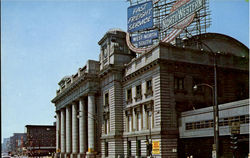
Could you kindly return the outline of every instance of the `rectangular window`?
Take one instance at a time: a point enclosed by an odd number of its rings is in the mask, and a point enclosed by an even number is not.
[[[147,91],[152,90],[152,80],[148,80],[146,84],[147,86]]]
[[[128,157],[131,157],[131,141],[127,141],[127,153]]]
[[[147,92],[153,91],[152,90],[152,80],[148,80],[146,83]]]
[[[109,146],[108,148],[108,142],[105,142],[105,157],[108,157],[108,150]]]
[[[223,122],[224,123],[220,118],[219,122],[219,126],[223,126]]]
[[[228,126],[228,118],[224,118],[224,126]]]
[[[210,126],[208,127],[213,127],[214,123],[213,120],[210,120]]]
[[[200,128],[205,128],[205,121],[201,121],[200,126]]]
[[[148,80],[146,83],[146,91],[145,96],[147,97],[148,96],[152,96],[153,95],[152,86],[152,80]]]
[[[105,96],[105,106],[109,106],[109,93],[106,93]]]
[[[132,92],[131,88],[127,90],[127,104],[132,103]]]
[[[106,58],[108,54],[107,49],[107,45],[105,45],[102,47],[103,57]]]
[[[191,130],[192,128],[192,123],[186,123],[186,130]]]
[[[179,77],[175,77],[174,83],[175,87],[175,90],[184,90],[184,78]]]
[[[141,142],[142,141],[138,140],[136,142],[136,156],[141,156]]]
[[[240,116],[240,124],[244,124],[246,122],[245,119],[245,115],[241,115],[243,116]]]
[[[244,118],[246,118],[246,122],[244,123],[249,123],[249,115],[245,115],[247,116]]]
[[[137,85],[139,86],[136,86],[136,98],[135,96],[136,100],[141,100],[142,97],[141,92],[141,85]]]

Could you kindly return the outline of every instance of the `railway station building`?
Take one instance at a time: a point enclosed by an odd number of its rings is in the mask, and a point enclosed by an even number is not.
[[[226,35],[215,33],[209,33],[201,34],[198,42],[195,37],[183,40],[175,46],[161,42],[148,51],[138,54],[129,49],[126,42],[126,33],[118,29],[108,31],[98,43],[100,46],[99,61],[90,60],[73,75],[63,77],[59,83],[59,87],[52,101],[55,105],[56,111],[56,142],[57,156],[64,157],[80,158],[85,157],[108,157],[112,158],[123,157],[146,157],[151,155],[147,144],[152,142],[153,146],[152,156],[159,158],[173,158],[190,156],[197,157],[212,157],[213,131],[213,94],[210,87],[200,86],[197,90],[193,89],[194,85],[203,84],[214,86],[214,66],[217,66],[217,99],[219,106],[220,155],[225,157],[233,156],[230,147],[230,131],[232,122],[240,122],[240,141],[238,151],[242,156],[248,155],[249,120],[249,49],[238,41]]]

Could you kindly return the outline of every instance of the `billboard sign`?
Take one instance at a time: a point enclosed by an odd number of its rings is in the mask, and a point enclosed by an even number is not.
[[[128,9],[128,32],[133,32],[149,28],[153,27],[153,2],[151,1],[147,1],[149,2],[142,3],[137,5],[131,6]]]
[[[156,45],[152,46],[150,48],[146,46],[153,44],[152,38],[144,38],[145,31],[154,30],[159,29],[157,35],[158,38],[162,38],[160,42],[170,43],[174,42],[174,40],[177,36],[181,34],[184,29],[190,25],[193,21],[197,12],[206,7],[206,0],[178,0],[169,8],[170,12],[167,16],[163,15],[163,19],[159,21],[159,27],[157,22],[155,23],[157,27],[153,28],[154,25],[153,20],[153,6],[161,0],[151,1],[153,0],[128,7],[128,32],[126,36],[126,40],[129,47],[133,52],[141,53],[145,52],[149,50]],[[142,35],[135,31],[143,31]],[[145,0],[136,0],[138,1],[143,1]],[[199,15],[197,18],[201,18]],[[137,34],[134,37],[133,34]],[[157,8],[154,9],[157,11]]]
[[[156,30],[154,31],[149,32],[145,33],[142,33],[138,35],[134,36],[131,37],[131,41],[134,46],[139,47],[147,46],[153,44],[153,39],[157,39],[158,37],[158,31]]]
[[[203,8],[205,2],[203,1],[205,0],[181,0],[183,1],[178,1],[173,7],[171,10],[171,13],[163,19],[162,24],[163,31],[164,30],[170,28],[178,24],[191,16],[196,12]],[[182,28],[186,27],[187,26],[183,26]]]
[[[165,18],[163,20],[162,25],[162,29],[165,30],[169,28],[173,28],[172,31],[161,41],[164,42],[169,43],[175,39],[183,30],[185,28],[190,25],[193,20],[195,16],[195,13],[204,7],[205,3],[205,0],[180,0],[176,2],[171,9],[171,13]]]

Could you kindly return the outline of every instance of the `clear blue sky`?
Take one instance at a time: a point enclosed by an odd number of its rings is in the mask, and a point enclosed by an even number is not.
[[[26,124],[51,124],[55,121],[54,116],[55,107],[50,101],[55,97],[60,79],[66,75],[70,75],[77,72],[78,68],[84,66],[88,59],[98,60],[99,51],[99,47],[97,43],[109,28],[120,28],[126,31],[127,17],[127,8],[130,4],[124,0],[74,0],[70,1],[48,0],[5,0],[2,1],[1,18],[1,31],[2,85],[2,125],[2,138],[10,137],[13,133],[24,132]],[[212,25],[209,31],[226,34],[235,38],[249,46],[249,3],[244,0],[211,0],[210,8],[212,12]]]

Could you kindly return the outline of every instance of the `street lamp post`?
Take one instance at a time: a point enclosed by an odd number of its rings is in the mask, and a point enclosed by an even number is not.
[[[216,158],[220,157],[219,156],[219,111],[217,99],[217,66],[216,53],[213,53],[214,61],[214,105],[215,121],[215,136],[216,142],[215,140],[216,148]]]
[[[151,125],[152,121],[151,123],[152,119],[151,117],[152,115],[150,112],[148,115],[151,119],[150,118],[150,122],[148,122],[149,130],[149,137],[148,139],[148,135],[146,139],[148,140],[146,140],[147,148],[147,152],[149,152],[149,156],[152,157],[152,145],[151,130]]]
[[[149,130],[150,134],[149,132],[150,136],[150,146],[149,144],[150,150],[150,157],[152,157],[152,144],[151,131],[152,117],[152,110],[150,114],[149,112],[150,122],[149,126]]]
[[[214,87],[210,85],[205,83],[200,83],[202,84],[196,84],[193,88],[195,91],[198,87],[199,86],[206,86],[210,88],[211,88],[213,99],[213,117],[214,117],[213,121],[214,127],[213,125],[214,133],[214,141],[216,152],[215,158],[219,158],[219,123],[218,119],[219,117],[218,112],[217,95],[217,91],[216,93],[217,89],[216,88],[217,84],[216,86],[217,82],[214,86]],[[213,147],[214,149],[214,146]]]
[[[201,40],[194,38],[193,38],[194,40],[203,45],[212,53],[213,57],[213,61],[214,79],[214,87],[210,85],[206,84],[202,84],[196,85],[196,89],[198,85],[203,86],[207,86],[211,88],[212,89],[213,97],[213,101],[214,105],[213,105],[214,123],[214,142],[216,150],[216,154],[215,158],[219,158],[219,117],[217,97],[217,62],[216,55],[217,53],[212,50],[208,45]],[[213,147],[214,149],[214,146]]]

